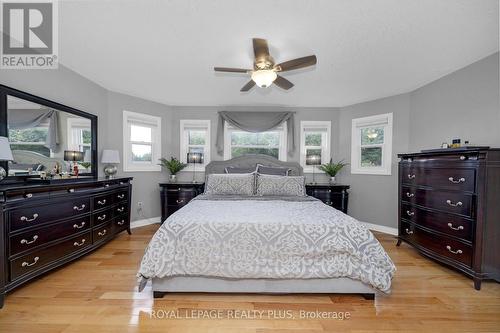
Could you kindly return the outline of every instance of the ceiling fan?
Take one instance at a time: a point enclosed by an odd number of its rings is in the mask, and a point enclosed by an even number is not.
[[[253,69],[228,68],[224,67],[214,67],[214,70],[218,72],[243,73],[251,74],[251,80],[239,90],[243,92],[249,91],[252,87],[256,85],[260,87],[268,87],[273,83],[283,89],[288,90],[295,85],[289,81],[276,73],[283,72],[302,68],[315,65],[317,63],[317,59],[315,55],[312,55],[295,59],[277,64],[275,64],[274,59],[270,56],[267,40],[258,38],[253,38],[253,46],[255,58]]]

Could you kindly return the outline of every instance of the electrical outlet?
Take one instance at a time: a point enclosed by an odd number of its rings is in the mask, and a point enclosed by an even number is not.
[[[138,202],[137,204],[137,208],[141,210],[143,207],[143,202]]]

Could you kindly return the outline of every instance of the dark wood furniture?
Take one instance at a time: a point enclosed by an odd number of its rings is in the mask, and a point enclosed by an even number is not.
[[[36,181],[0,186],[0,307],[3,306],[5,293],[57,267],[74,260],[88,253],[112,239],[116,234],[125,230],[130,234],[131,182],[132,178],[105,179],[87,178],[66,180]]]
[[[200,194],[204,192],[204,183],[180,182],[171,183],[167,182],[168,183],[160,183],[161,207],[161,224],[172,214],[176,211],[181,208],[188,203],[195,197]]]
[[[483,279],[493,279],[500,282],[500,149],[486,149],[461,151],[449,151],[407,154],[400,154],[399,171],[399,228],[398,245],[404,241],[415,247],[423,254],[439,262],[454,268],[473,278],[475,289],[479,290]]]
[[[347,214],[348,206],[348,195],[349,197],[348,189],[351,187],[347,185],[339,185],[326,183],[324,184],[306,184],[306,191],[307,195],[312,196],[320,200],[326,204],[330,206]]]

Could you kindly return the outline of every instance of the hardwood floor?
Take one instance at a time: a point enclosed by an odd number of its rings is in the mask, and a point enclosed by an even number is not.
[[[500,332],[500,284],[486,281],[479,292],[472,287],[472,281],[419,255],[404,243],[397,249],[393,235],[376,234],[399,269],[393,281],[392,295],[377,295],[376,301],[368,301],[357,295],[281,295],[168,294],[164,299],[153,299],[150,287],[141,293],[137,292],[135,273],[145,247],[157,226],[148,226],[133,230],[131,237],[124,232],[116,239],[91,254],[9,294],[5,306],[0,312],[0,332],[45,332],[49,333],[98,332],[108,333],[137,332],[218,332],[293,333],[348,332]],[[331,317],[335,313],[350,313],[350,319],[300,319],[301,311],[318,311]],[[207,310],[194,313],[199,315],[216,315],[213,310],[218,310],[224,319],[205,319],[185,318],[193,310]],[[264,314],[262,319],[241,319],[242,313]],[[174,314],[175,309],[181,318],[174,319],[160,318]],[[296,319],[267,319],[271,317],[285,317],[291,313]],[[252,310],[238,314],[237,310]]]

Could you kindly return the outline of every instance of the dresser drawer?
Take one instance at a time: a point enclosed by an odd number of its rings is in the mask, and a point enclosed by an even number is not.
[[[114,233],[118,233],[122,231],[127,229],[129,226],[129,218],[128,214],[127,214],[116,217],[114,220],[114,226],[113,224],[114,232]]]
[[[102,224],[112,219],[114,215],[113,214],[114,208],[108,208],[110,209],[103,210],[93,214],[93,225],[94,227]]]
[[[103,241],[107,239],[113,235],[113,226],[112,221],[109,222],[93,229],[93,243],[98,243]]]
[[[421,189],[406,187],[401,187],[401,200],[424,207],[436,209],[446,212],[454,213],[470,217],[472,217],[473,195],[458,192]]]
[[[73,216],[89,212],[90,208],[90,198],[76,198],[71,201],[55,202],[48,204],[31,207],[29,207],[13,210],[10,214],[10,230],[12,231],[44,224],[46,223],[53,222]]]
[[[85,217],[75,218],[70,220],[29,231],[10,237],[10,255],[14,255],[32,249],[49,242],[75,234],[79,233],[90,228],[90,216],[83,216]]]
[[[128,190],[122,190],[124,191],[120,191],[114,194],[114,202],[128,201]]]
[[[69,254],[90,246],[92,244],[91,239],[91,232],[89,231],[78,236],[76,236],[70,239],[43,249],[30,253],[10,262],[11,274],[11,280],[14,280],[19,277],[31,272],[39,269],[46,265],[51,263]]]
[[[94,197],[93,202],[94,206],[94,210],[97,210],[109,207],[113,204],[113,199],[114,195],[112,194],[105,194],[107,195],[103,195]]]
[[[126,202],[119,204],[114,208],[114,216],[118,216],[119,215],[128,213],[128,203]]]
[[[402,203],[401,208],[401,217],[414,223],[422,226],[431,229],[468,241],[472,241],[472,236],[474,221],[456,215],[433,211],[424,210],[406,203]]]
[[[438,236],[419,228],[415,224],[409,223],[403,221],[401,224],[400,236],[412,243],[423,248],[431,251],[439,255],[458,262],[467,266],[472,267],[472,247],[461,242],[445,236]]]
[[[15,201],[24,200],[27,202],[34,199],[48,198],[51,192],[45,189],[39,189],[33,188],[31,189],[27,188],[25,189],[19,189],[6,191],[6,200],[9,201]]]
[[[196,196],[188,192],[186,193],[181,192],[175,195],[171,195],[169,194],[166,199],[167,203],[167,205],[178,205],[183,206],[185,205],[195,197]]]
[[[475,169],[445,168],[422,168],[409,166],[409,167],[402,167],[402,183],[404,184],[422,186],[431,187],[436,189],[455,190],[461,191],[474,192],[475,188]]]

